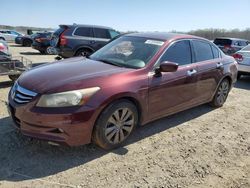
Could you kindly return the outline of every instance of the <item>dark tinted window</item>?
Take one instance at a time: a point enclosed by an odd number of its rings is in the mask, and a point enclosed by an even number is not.
[[[201,41],[195,40],[194,42],[193,40],[193,45],[196,57],[196,62],[205,61],[211,59],[213,59],[213,55],[211,47],[209,43]]]
[[[212,45],[211,45],[213,53],[214,58],[217,59],[215,58],[220,58],[220,53],[218,49]]]
[[[224,45],[222,46],[227,45],[231,45],[232,44],[232,40],[228,39],[215,39],[214,42],[216,45]]]
[[[162,57],[160,61],[161,62],[166,61],[175,62],[173,63],[178,63],[180,65],[190,64],[192,61],[191,55],[190,42],[188,41],[179,41],[170,46],[170,47],[165,53]]]
[[[111,38],[109,33],[107,29],[98,28],[94,28],[94,33],[96,38],[101,38],[110,39]]]
[[[76,29],[74,33],[74,35],[88,37],[93,37],[93,33],[92,28],[82,27],[80,27]]]
[[[239,45],[242,46],[246,46],[247,45],[247,41],[239,41]]]

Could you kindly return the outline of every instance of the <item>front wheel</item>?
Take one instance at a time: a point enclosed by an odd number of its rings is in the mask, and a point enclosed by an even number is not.
[[[223,105],[225,102],[227,98],[228,94],[230,90],[230,84],[228,79],[224,79],[220,84],[217,90],[213,99],[210,104],[211,104],[211,106],[215,107],[219,107],[223,106]]]
[[[103,111],[98,119],[94,128],[93,137],[94,142],[99,146],[104,149],[108,150],[113,149],[120,146],[127,139],[134,129],[138,122],[138,112],[136,106],[130,102],[126,100],[122,100],[114,103],[110,105]]]
[[[18,79],[20,75],[9,75],[9,78],[14,82]]]

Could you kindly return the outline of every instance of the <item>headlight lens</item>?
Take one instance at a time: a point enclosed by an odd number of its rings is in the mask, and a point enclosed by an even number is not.
[[[51,94],[46,95],[42,95],[40,99],[37,104],[38,107],[65,107],[81,105],[85,104],[96,92],[100,90],[100,88],[98,87],[92,87],[94,88],[90,88],[78,90],[64,92]]]

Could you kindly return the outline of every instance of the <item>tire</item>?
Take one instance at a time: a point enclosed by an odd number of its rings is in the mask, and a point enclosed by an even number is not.
[[[23,42],[23,46],[28,47],[30,47],[32,43],[32,41],[28,40],[24,40]]]
[[[230,89],[230,83],[228,79],[224,79],[220,84],[215,94],[213,99],[210,104],[211,106],[215,107],[219,107],[223,106],[223,105],[225,102],[228,96]]]
[[[237,75],[237,80],[241,80],[240,79],[242,75],[243,74],[239,73]]]
[[[9,75],[8,77],[14,82],[18,79],[20,75]]]
[[[75,56],[83,56],[87,57],[92,54],[92,51],[88,49],[84,48],[83,49],[79,49],[76,53]]]
[[[138,111],[135,105],[129,101],[127,100],[120,100],[116,102],[109,105],[101,114],[96,122],[93,132],[92,138],[95,144],[102,148],[106,150],[110,150],[118,147],[122,145],[127,139],[134,129],[138,123]]]
[[[43,55],[47,54],[46,53],[46,51],[40,50],[38,51]]]

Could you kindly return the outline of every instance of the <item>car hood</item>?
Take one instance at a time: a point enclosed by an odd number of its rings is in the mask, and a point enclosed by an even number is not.
[[[133,70],[131,69],[120,67],[115,66],[92,60],[82,57],[78,57],[74,58],[70,58],[65,60],[51,63],[47,63],[44,65],[38,66],[24,73],[20,76],[18,80],[18,84],[23,87],[30,90],[41,94],[59,92],[77,89],[82,89],[82,88],[99,86],[104,82],[105,78],[109,77],[112,75]],[[101,81],[102,83],[97,83]]]

